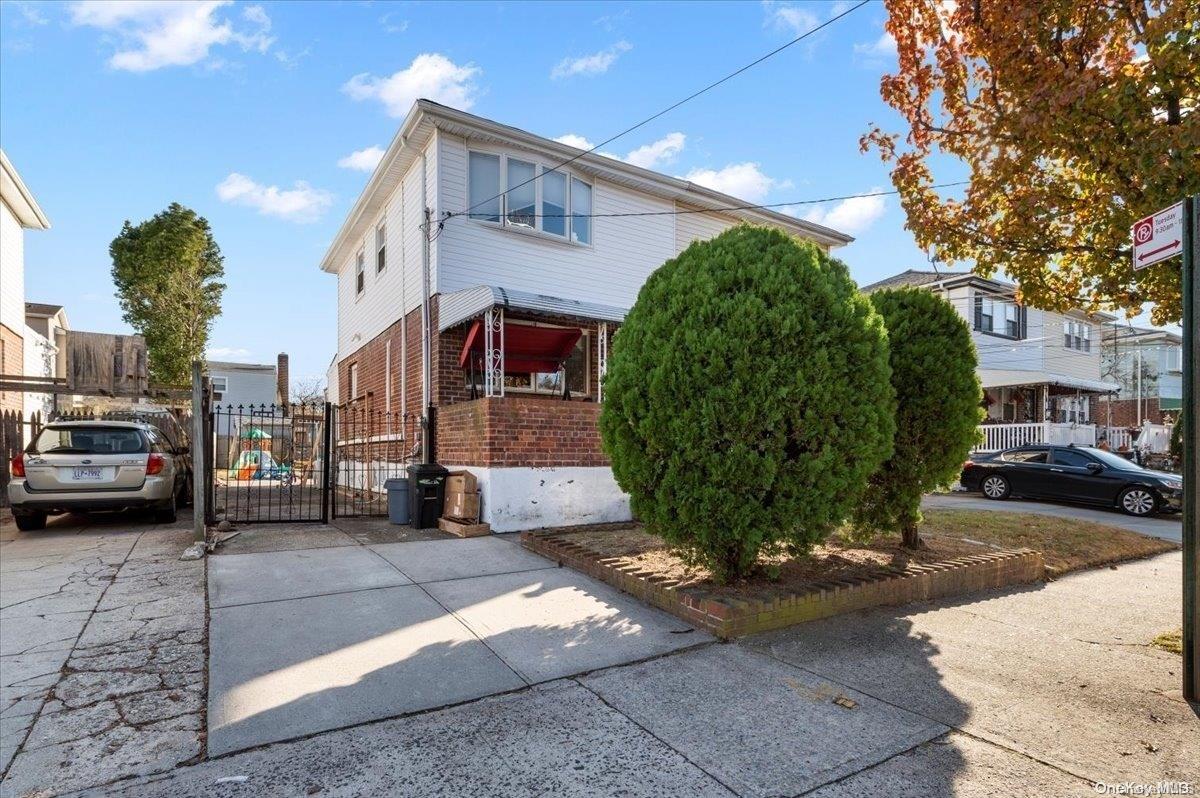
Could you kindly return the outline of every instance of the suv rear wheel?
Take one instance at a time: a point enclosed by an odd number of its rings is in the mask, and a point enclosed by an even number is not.
[[[38,511],[20,511],[14,510],[14,520],[18,529],[22,531],[36,531],[44,529],[47,521],[47,513]]]
[[[177,519],[177,509],[179,502],[179,495],[180,491],[177,487],[171,497],[165,501],[164,505],[155,511],[154,517],[155,523],[174,523]]]

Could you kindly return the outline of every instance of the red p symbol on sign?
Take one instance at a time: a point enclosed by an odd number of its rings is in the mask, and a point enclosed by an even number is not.
[[[1150,241],[1153,237],[1153,220],[1147,219],[1139,222],[1135,225],[1134,232],[1134,242],[1140,244]]]

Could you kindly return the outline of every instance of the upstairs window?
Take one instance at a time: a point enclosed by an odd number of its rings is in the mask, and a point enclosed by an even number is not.
[[[572,240],[584,244],[591,244],[592,189],[590,185],[572,177],[571,184]]]
[[[531,163],[509,158],[507,162],[507,190],[505,199],[507,224],[536,230],[536,166]]]
[[[468,160],[468,201],[471,209],[470,218],[537,232],[583,244],[591,244],[592,185],[563,171],[557,171],[546,165],[514,157],[471,151]]]
[[[1177,372],[1182,370],[1182,347],[1179,345],[1168,344],[1165,349],[1164,353],[1165,357],[1165,371]]]
[[[566,237],[566,216],[567,176],[559,172],[543,171],[541,183],[542,193],[541,211],[542,215],[541,223],[543,232],[562,237]]]
[[[1067,321],[1064,326],[1064,347],[1084,352],[1091,352],[1090,333],[1090,326],[1084,322],[1072,321]]]
[[[385,223],[380,223],[376,229],[375,241],[376,251],[376,265],[377,273],[383,272],[386,267],[386,227]]]
[[[365,275],[364,271],[365,259],[364,251],[360,249],[356,256],[355,277],[356,295],[361,295],[365,287]]]
[[[475,152],[470,152],[469,157],[469,202],[471,210],[470,218],[494,222],[499,222],[501,202],[500,156]]]
[[[1027,336],[1027,322],[1025,309],[1012,301],[980,294],[976,294],[974,300],[974,329],[979,332],[1023,341]]]

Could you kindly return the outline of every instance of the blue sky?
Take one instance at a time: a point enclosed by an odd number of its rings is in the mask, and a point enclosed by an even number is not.
[[[320,258],[367,179],[374,149],[386,147],[414,95],[427,96],[552,138],[570,135],[596,143],[781,44],[850,4],[833,2],[668,4],[200,2],[187,6],[136,2],[62,4],[4,1],[0,9],[0,141],[51,220],[53,229],[26,235],[27,300],[64,304],[75,329],[126,330],[112,292],[107,247],[126,219],[143,220],[177,200],[208,218],[225,257],[227,293],[209,344],[214,356],[269,363],[281,348],[291,353],[293,378],[322,375],[335,349],[335,279],[317,269]],[[886,11],[874,2],[732,81],[603,149],[653,168],[703,182],[752,201],[781,202],[890,189],[886,168],[874,153],[860,154],[858,140],[872,121],[899,130],[899,118],[879,100],[879,78],[895,61],[882,27]],[[858,237],[839,252],[860,284],[928,262],[903,227],[903,214],[893,196],[796,210]],[[942,179],[962,177],[951,164]]]

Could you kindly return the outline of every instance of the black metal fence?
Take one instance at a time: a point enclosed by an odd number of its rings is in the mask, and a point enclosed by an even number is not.
[[[414,461],[418,455],[416,420],[411,414],[375,409],[368,401],[331,406],[332,426],[331,447],[333,454],[330,473],[332,517],[385,516],[387,512],[385,484],[388,479],[405,477],[407,464]]]
[[[325,521],[330,517],[326,457],[330,409],[324,402],[303,404],[214,406],[208,414],[205,461],[209,470],[209,522],[228,520],[235,523],[253,523]]]

